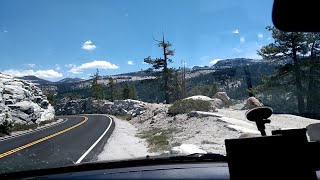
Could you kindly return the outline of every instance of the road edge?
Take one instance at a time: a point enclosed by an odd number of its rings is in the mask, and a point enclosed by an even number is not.
[[[80,156],[80,158],[73,164],[78,164],[82,162],[87,155],[91,152],[102,139],[107,133],[112,126],[112,124],[116,124],[115,123],[112,117],[104,114],[83,114],[84,116],[93,115],[104,116],[110,119],[110,122],[107,128],[106,129],[96,141],[90,146],[88,150],[84,151],[86,152]],[[112,132],[111,133],[112,135]]]
[[[20,133],[18,130],[17,134],[9,136],[5,136],[0,138],[0,142],[8,140],[19,137],[25,135],[29,134],[43,130],[53,127],[54,127],[60,124],[64,123],[69,120],[66,118],[60,118],[58,121],[61,119],[63,120],[59,122],[54,122],[51,124],[47,126],[42,126],[41,128],[41,126],[35,129],[31,130],[20,131]]]

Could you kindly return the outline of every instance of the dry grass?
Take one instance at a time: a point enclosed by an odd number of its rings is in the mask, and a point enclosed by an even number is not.
[[[152,152],[156,152],[170,150],[171,146],[169,142],[169,138],[172,138],[172,134],[176,132],[177,132],[177,130],[172,128],[173,129],[155,129],[147,131],[144,131],[140,133],[137,135],[138,137],[146,139],[149,145],[149,151]]]

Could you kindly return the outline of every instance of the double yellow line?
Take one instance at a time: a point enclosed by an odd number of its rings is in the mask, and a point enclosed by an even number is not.
[[[47,140],[54,137],[64,133],[73,129],[83,124],[88,121],[88,118],[86,117],[84,117],[84,120],[77,124],[68,128],[53,134],[42,138],[32,142],[16,148],[1,154],[0,155],[0,159],[7,156],[22,150],[39,143]]]

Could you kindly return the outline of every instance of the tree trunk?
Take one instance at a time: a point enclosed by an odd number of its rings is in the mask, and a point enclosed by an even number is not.
[[[174,79],[175,83],[175,92],[176,94],[175,101],[180,99],[179,94],[179,85],[178,78],[178,74],[176,71],[175,73]]]
[[[169,101],[169,97],[168,82],[168,75],[167,60],[166,48],[167,47],[163,46],[164,60],[164,67],[163,72],[164,70],[163,74],[164,78],[164,84],[165,98],[166,104],[167,104],[171,103]],[[163,44],[165,44],[164,37],[163,38]]]
[[[166,68],[164,68],[164,83],[165,97],[166,104],[167,104],[171,103],[169,101],[169,97],[168,82],[168,69]]]
[[[309,71],[308,82],[309,80],[307,95],[307,101],[306,112],[309,118],[311,118],[320,119],[320,112],[319,114],[320,107],[319,103],[320,101],[320,97],[318,94],[319,87],[319,83],[317,81],[318,77],[319,79],[319,74],[318,70],[320,67],[319,62],[314,58],[316,57],[312,57]]]
[[[295,79],[296,93],[298,104],[298,108],[299,114],[304,116],[305,114],[305,105],[303,91],[302,83],[301,81],[300,66],[298,62],[297,55],[296,45],[295,44],[294,39],[292,39],[292,47],[293,59],[294,69]]]
[[[310,69],[309,70],[309,78],[308,76],[309,81],[308,88],[307,99],[306,112],[309,118],[315,118],[315,114],[314,107],[315,103],[317,103],[317,101],[315,101],[316,96],[317,92],[315,86],[315,78],[314,80],[315,72],[315,67],[311,65]]]
[[[110,99],[112,103],[114,100],[113,93],[114,95],[113,90],[113,85],[110,85]]]
[[[251,92],[252,88],[252,81],[250,71],[248,70],[248,66],[244,66],[244,70],[246,78],[246,81],[249,93],[249,97],[253,97],[255,95]]]

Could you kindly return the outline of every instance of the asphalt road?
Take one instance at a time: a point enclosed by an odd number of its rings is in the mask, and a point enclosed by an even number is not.
[[[111,134],[115,125],[111,118],[103,115],[80,115],[78,116],[66,116],[60,118],[67,118],[66,122],[57,125],[49,128],[21,136],[6,140],[0,142],[0,173],[9,172],[14,172],[35,169],[42,169],[68,165],[77,163],[95,161],[98,154],[102,151],[104,146]]]

